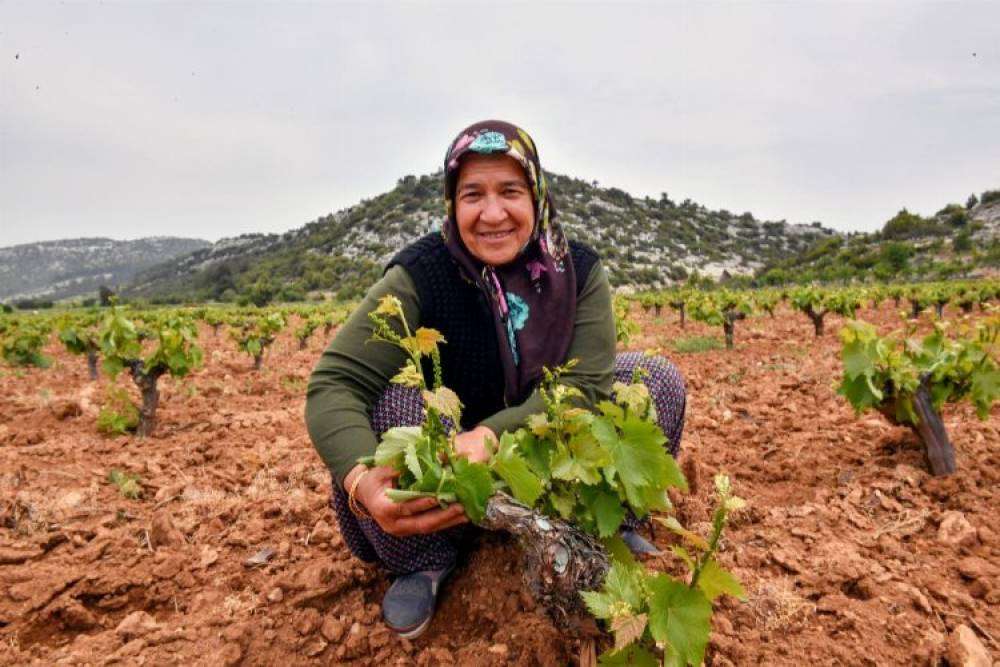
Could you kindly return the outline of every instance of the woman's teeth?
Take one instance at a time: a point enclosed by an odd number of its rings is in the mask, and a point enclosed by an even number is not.
[[[508,231],[484,233],[479,234],[488,239],[500,239],[507,236],[512,232]]]

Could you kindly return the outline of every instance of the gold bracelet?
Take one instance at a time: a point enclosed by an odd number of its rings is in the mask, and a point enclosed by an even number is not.
[[[348,495],[348,507],[355,516],[360,518],[373,519],[372,515],[367,510],[357,499],[355,495],[359,484],[361,480],[371,469],[366,467],[354,480],[351,485]]]

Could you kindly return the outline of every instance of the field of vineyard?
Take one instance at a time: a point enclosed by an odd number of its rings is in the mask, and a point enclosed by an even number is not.
[[[346,310],[320,305],[260,310],[193,309],[0,315],[0,664],[102,663],[574,665],[582,642],[550,619],[522,586],[517,546],[499,533],[484,532],[447,587],[429,633],[412,642],[397,639],[381,624],[378,606],[388,578],[348,554],[327,504],[330,479],[308,440],[302,418],[308,375]],[[715,473],[725,472],[747,507],[732,514],[717,559],[741,581],[746,599],[718,598],[705,664],[933,664],[983,650],[1000,657],[1000,531],[994,523],[1000,478],[1000,398],[998,282],[859,289],[647,294],[618,299],[619,337],[628,350],[657,350],[678,364],[688,383],[687,423],[679,459],[690,493],[671,493],[681,523],[704,536],[711,530]],[[910,418],[925,407],[941,413],[940,427],[954,451],[954,474],[932,476],[926,456],[934,446]],[[673,532],[657,524],[653,540],[664,552],[644,561],[649,569],[681,576],[685,567],[669,548],[681,544]],[[897,344],[886,334],[903,329],[919,343]],[[845,327],[852,315],[872,324]]]

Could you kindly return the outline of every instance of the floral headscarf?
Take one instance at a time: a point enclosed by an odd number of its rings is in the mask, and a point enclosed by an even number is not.
[[[442,233],[450,254],[457,262],[464,277],[481,289],[487,296],[493,313],[505,378],[505,399],[508,405],[520,404],[526,399],[542,375],[542,367],[563,364],[572,338],[576,307],[576,278],[567,240],[559,224],[555,221],[556,213],[534,142],[524,130],[504,121],[488,120],[476,123],[463,130],[450,145],[445,157],[445,193],[447,216]],[[534,226],[527,245],[514,260],[502,266],[487,265],[470,253],[461,238],[455,216],[455,193],[462,157],[470,153],[507,155],[521,165],[531,188],[535,214]]]

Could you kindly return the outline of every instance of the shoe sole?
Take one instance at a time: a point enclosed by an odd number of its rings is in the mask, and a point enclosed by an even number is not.
[[[396,633],[400,638],[409,640],[417,638],[423,634],[429,626],[433,617],[433,615],[421,624],[412,630],[406,631],[396,631]]]

